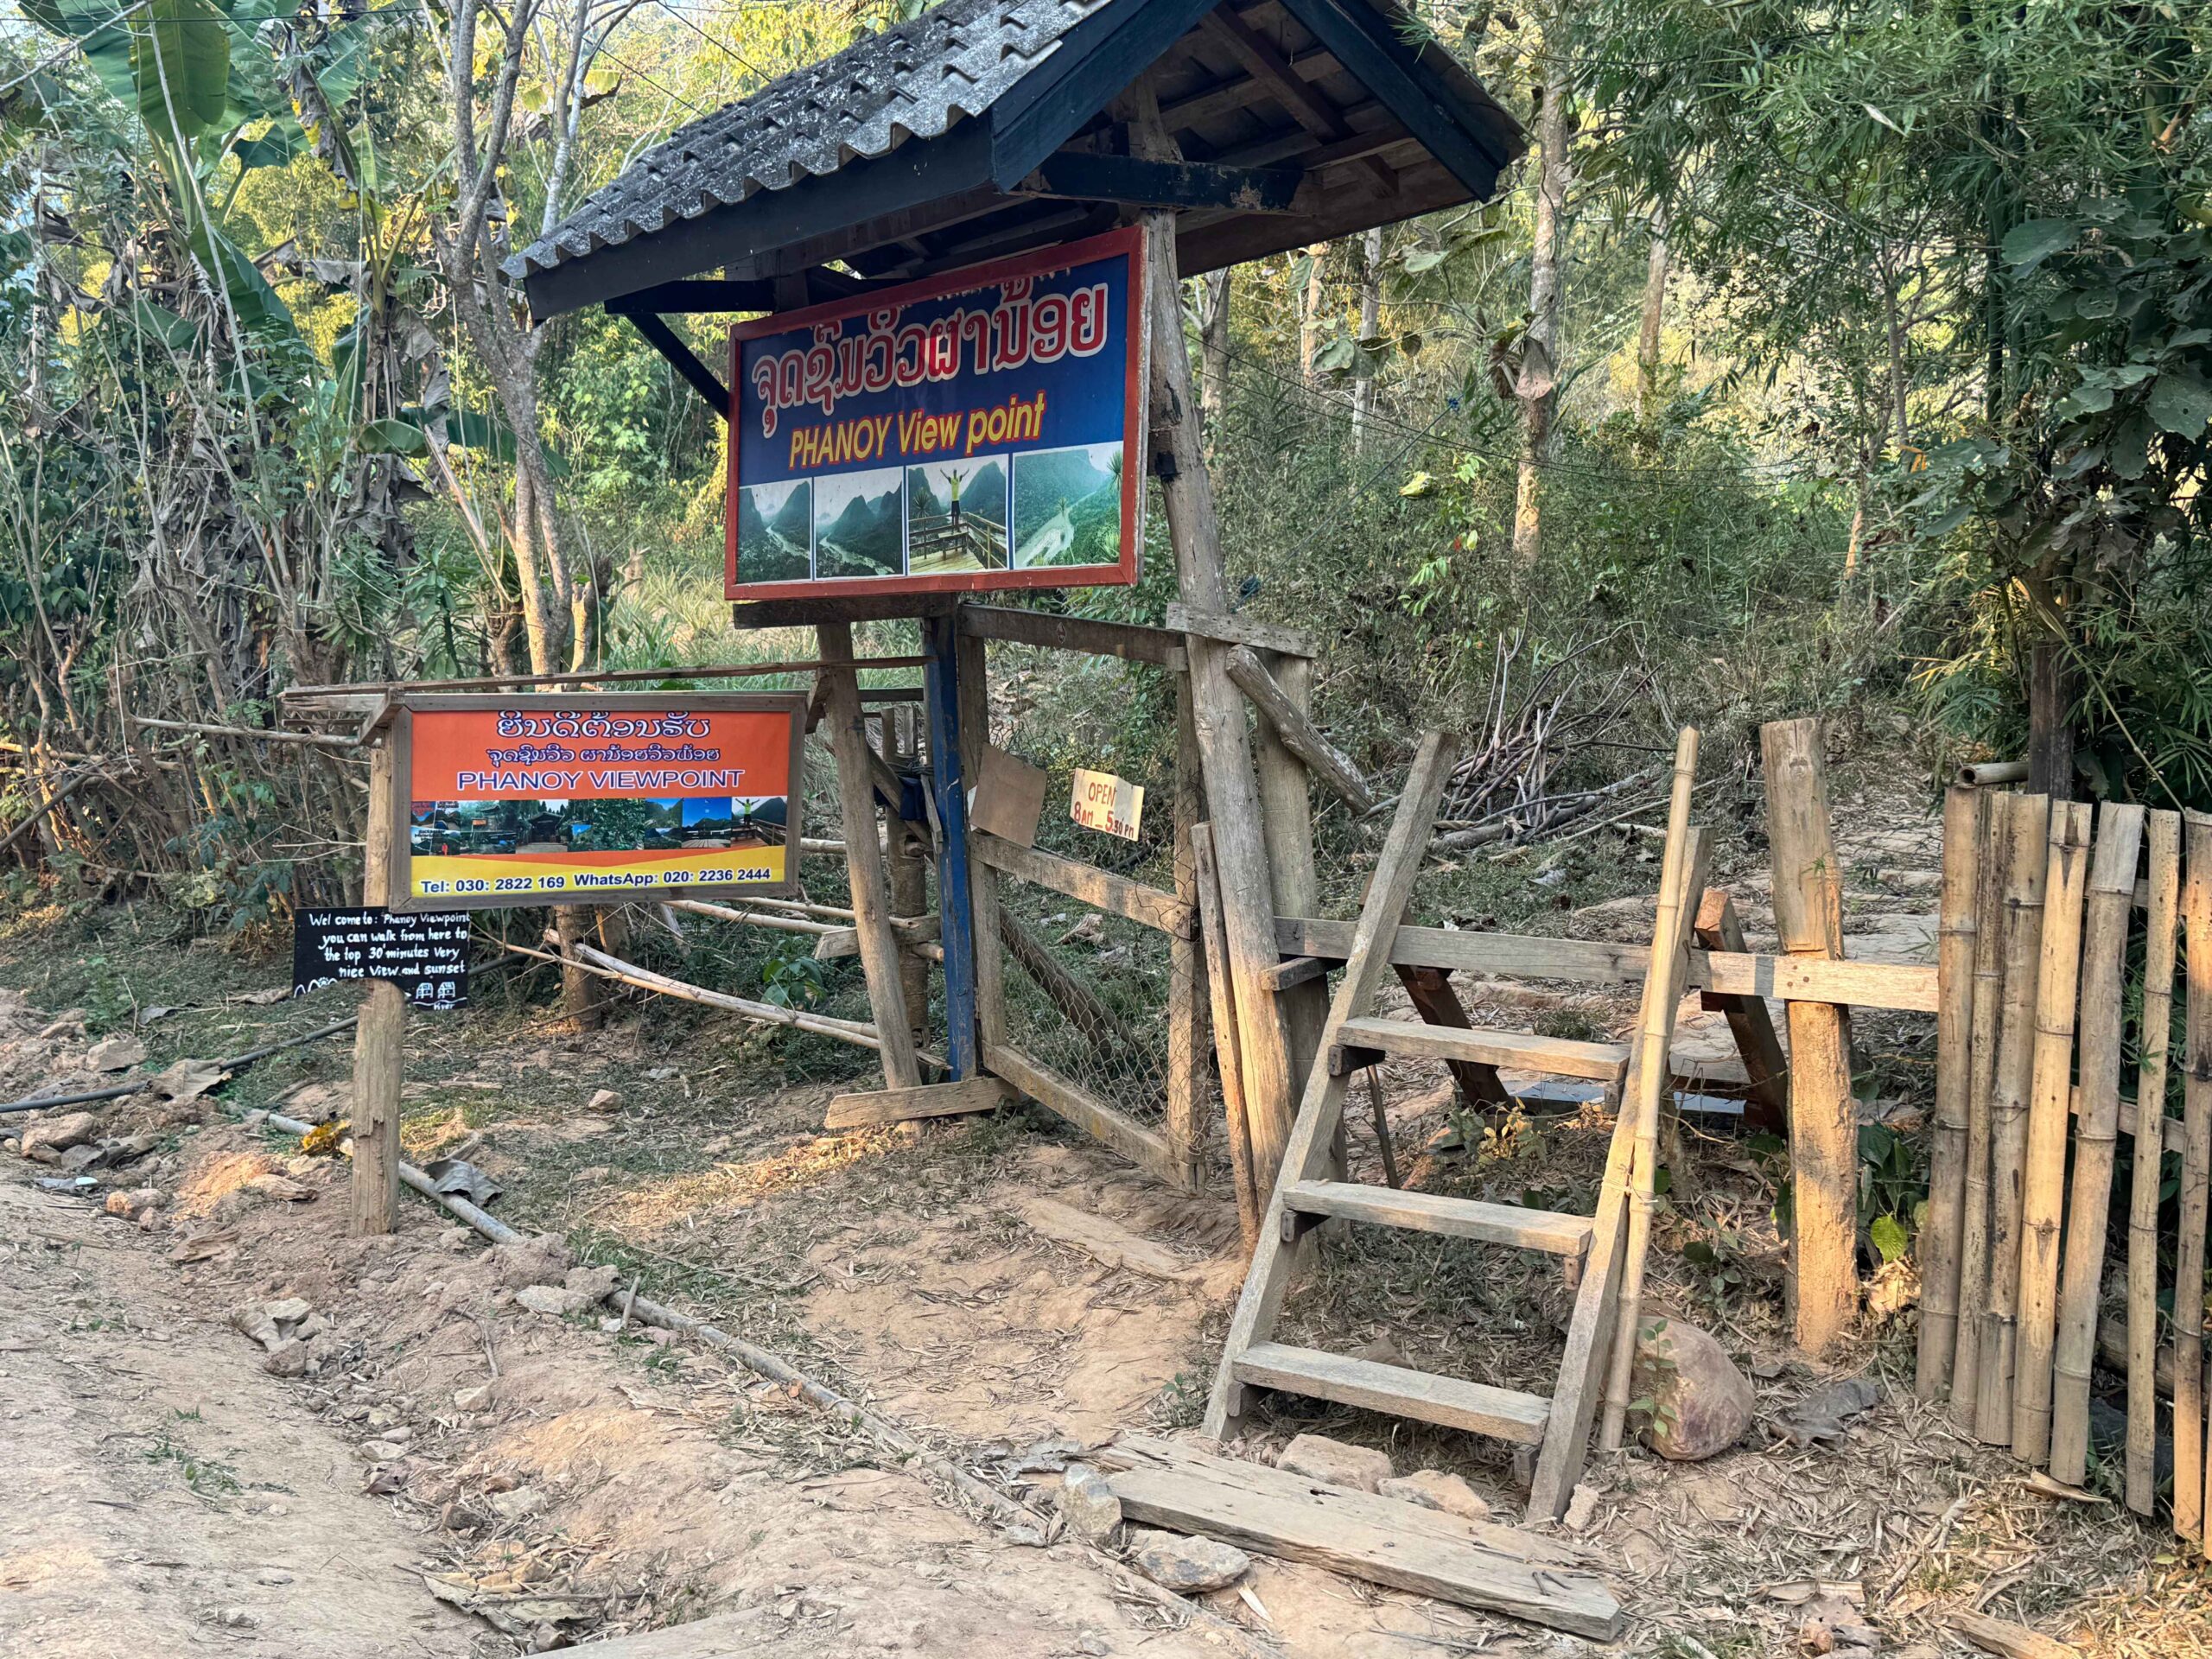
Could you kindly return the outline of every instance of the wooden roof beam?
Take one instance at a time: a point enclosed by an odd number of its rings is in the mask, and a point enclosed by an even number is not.
[[[1249,74],[1303,127],[1325,142],[1349,137],[1351,130],[1343,112],[1310,87],[1277,49],[1226,4],[1207,14],[1200,27],[1242,61]],[[1397,194],[1397,175],[1388,164],[1369,156],[1361,166],[1387,195]]]
[[[1014,187],[1016,194],[1178,209],[1209,208],[1274,213],[1291,212],[1305,174],[1300,168],[1249,168],[1199,162],[1169,163],[1123,156],[1065,150],[1051,157]]]

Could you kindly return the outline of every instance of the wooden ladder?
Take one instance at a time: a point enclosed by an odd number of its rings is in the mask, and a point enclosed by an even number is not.
[[[1585,1042],[1493,1030],[1464,1030],[1370,1016],[1457,751],[1453,738],[1432,732],[1422,741],[1370,883],[1229,1334],[1204,1426],[1217,1439],[1236,1433],[1254,1388],[1274,1389],[1483,1433],[1537,1451],[1529,1518],[1561,1515],[1579,1477],[1613,1339],[1630,1243],[1634,1197],[1650,1202],[1649,1148],[1669,1081],[1668,1051],[1687,968],[1686,945],[1705,868],[1705,833],[1687,828],[1696,735],[1686,732],[1678,763],[1659,910],[1637,1045]],[[1304,1234],[1331,1217],[1552,1253],[1580,1263],[1581,1273],[1558,1383],[1549,1397],[1271,1340]],[[1324,1179],[1351,1075],[1385,1057],[1463,1061],[1607,1083],[1621,1101],[1594,1217]]]

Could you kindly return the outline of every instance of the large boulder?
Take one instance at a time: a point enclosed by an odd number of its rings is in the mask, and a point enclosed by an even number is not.
[[[1669,1460],[1694,1461],[1710,1458],[1736,1445],[1754,1421],[1755,1401],[1751,1383],[1714,1337],[1692,1324],[1670,1318],[1648,1325],[1638,1343],[1632,1386],[1633,1397],[1650,1402],[1643,1436],[1652,1451]]]

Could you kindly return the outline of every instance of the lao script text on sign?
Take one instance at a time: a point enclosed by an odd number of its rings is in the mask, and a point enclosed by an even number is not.
[[[1132,841],[1139,837],[1145,790],[1110,773],[1076,769],[1073,777],[1071,817],[1077,824]]]

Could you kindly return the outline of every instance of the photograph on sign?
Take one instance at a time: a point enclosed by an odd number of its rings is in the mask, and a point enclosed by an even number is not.
[[[796,890],[805,694],[796,692],[742,695],[640,693],[417,697],[404,702],[394,734],[401,819],[394,842],[394,910],[453,909],[549,903],[628,902],[668,896],[787,893]]]
[[[838,591],[939,592],[1135,582],[1141,540],[1146,363],[1143,231],[1130,227],[1020,257],[734,327],[727,553],[728,597],[755,601]]]
[[[1077,768],[1072,773],[1071,817],[1077,825],[1133,841],[1139,837],[1145,790],[1114,774]]]

